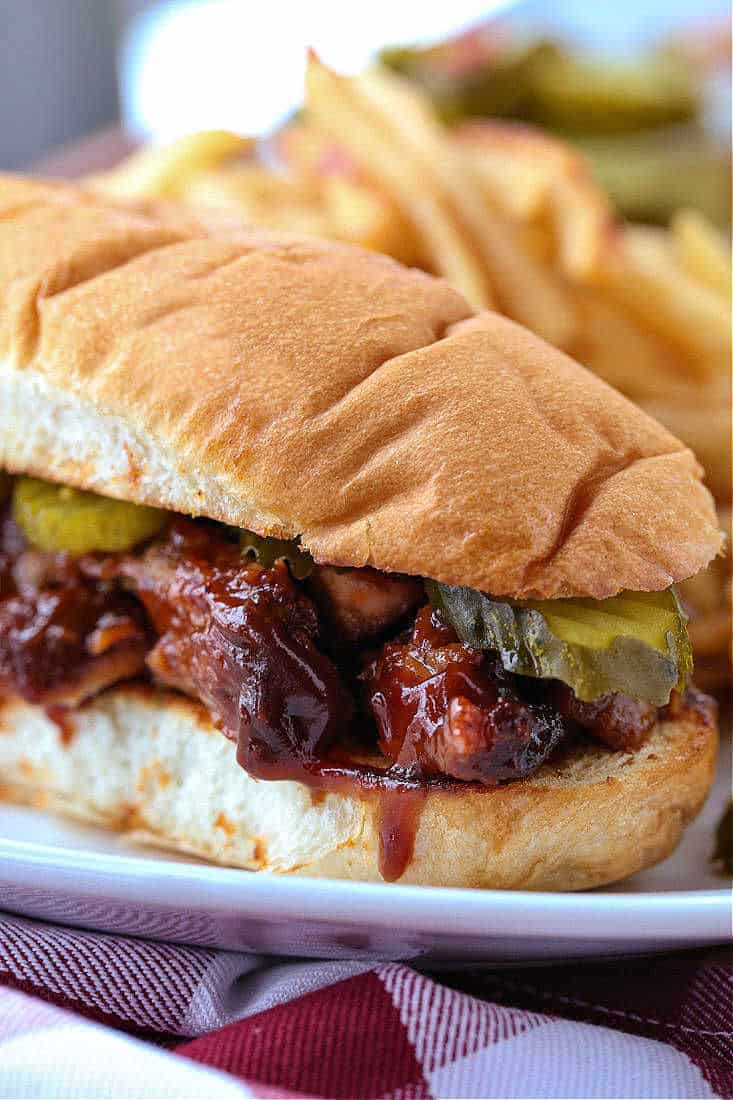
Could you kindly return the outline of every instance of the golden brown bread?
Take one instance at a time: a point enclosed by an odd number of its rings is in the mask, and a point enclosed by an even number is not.
[[[0,466],[281,536],[298,536],[318,560],[416,574],[513,596],[610,596],[622,589],[655,590],[695,573],[719,551],[721,539],[697,461],[671,434],[577,364],[508,320],[489,313],[474,316],[467,302],[444,282],[357,249],[310,239],[243,231],[232,237],[205,237],[192,222],[113,208],[77,189],[5,176],[0,188]]]
[[[337,793],[314,799],[307,787],[295,782],[257,782],[236,765],[234,745],[213,727],[203,707],[177,694],[121,685],[88,702],[58,729],[41,708],[8,699],[0,710],[0,797],[30,802],[123,831],[149,843],[238,867],[354,879],[378,879],[377,804]],[[432,791],[421,814],[413,858],[401,881],[420,884],[530,890],[566,890],[590,888],[619,880],[668,856],[705,799],[714,771],[717,737],[714,725],[692,709],[676,720],[658,724],[646,745],[635,753],[612,752],[596,744],[583,744],[553,759],[527,779],[492,790]]]

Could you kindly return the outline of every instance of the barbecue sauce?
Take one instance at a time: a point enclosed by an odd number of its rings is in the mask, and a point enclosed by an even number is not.
[[[237,758],[241,766],[254,777],[266,780],[290,780],[302,783],[315,791],[355,796],[376,805],[376,825],[379,841],[379,870],[384,881],[395,881],[405,873],[411,862],[421,811],[431,786],[441,789],[455,786],[444,781],[430,781],[416,774],[409,774],[398,768],[381,768],[375,765],[363,763],[343,749],[327,752],[320,760],[306,761],[294,755],[281,755],[278,761],[269,763],[264,767],[243,748],[246,740],[239,738]]]
[[[362,673],[379,733],[379,745],[385,755],[400,766],[417,768],[423,775],[444,776],[489,787],[530,774],[549,756],[566,732],[558,712],[540,701],[522,697],[522,680],[506,672],[495,659],[460,642],[451,627],[444,624],[429,605],[419,611],[410,634],[384,646]]]
[[[53,724],[57,727],[62,744],[67,748],[71,746],[76,735],[76,726],[73,718],[68,709],[62,706],[50,705],[45,708],[46,715]]]
[[[74,706],[84,697],[87,684],[95,692],[111,681],[140,673],[150,641],[144,612],[137,602],[117,585],[86,574],[83,561],[66,554],[49,554],[29,549],[20,530],[7,513],[0,518],[0,690],[17,695],[32,703],[53,707]],[[108,635],[106,647],[102,653],[97,644],[112,623],[115,635]]]
[[[380,871],[388,881],[402,876],[410,861],[426,783],[417,775],[403,769],[383,769],[359,761],[356,752],[345,747],[354,716],[353,697],[333,663],[315,644],[319,624],[312,602],[295,585],[283,561],[267,568],[243,559],[238,548],[203,524],[175,519],[165,539],[155,543],[141,556],[128,557],[120,563],[120,575],[143,603],[159,638],[147,661],[158,679],[202,700],[225,735],[237,743],[237,762],[253,777],[266,780],[295,780],[315,790],[341,792],[376,801],[380,842]]]
[[[390,881],[403,876],[411,861],[422,808],[430,790],[465,791],[529,775],[550,753],[571,726],[580,723],[617,748],[633,735],[638,745],[653,716],[612,696],[590,714],[565,697],[548,704],[548,688],[507,674],[490,656],[464,646],[428,606],[419,611],[412,631],[381,647],[360,676],[365,712],[375,715],[380,748],[391,764],[384,768],[371,763],[364,743],[349,741],[358,722],[352,688],[318,642],[318,615],[310,598],[294,582],[283,560],[267,568],[245,559],[219,525],[174,518],[166,534],[141,551],[121,557],[93,555],[79,560],[30,551],[9,517],[0,522],[0,632],[0,687],[44,705],[67,743],[74,731],[57,699],[65,686],[118,653],[117,678],[131,675],[130,654],[147,654],[147,664],[156,679],[200,700],[227,737],[236,742],[238,763],[257,779],[298,781],[319,792],[336,792],[374,801],[381,876]],[[359,651],[354,649],[340,667],[350,667]],[[143,607],[155,632],[150,635]]]

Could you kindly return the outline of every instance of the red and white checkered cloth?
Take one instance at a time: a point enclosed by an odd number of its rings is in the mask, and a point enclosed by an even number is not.
[[[0,915],[0,1097],[196,1097],[217,1098],[309,1096],[417,1100],[424,1097],[731,1097],[733,1093],[733,959],[727,951],[625,962],[525,970],[467,971],[430,978],[403,965],[330,962],[274,962],[245,955],[88,933]]]

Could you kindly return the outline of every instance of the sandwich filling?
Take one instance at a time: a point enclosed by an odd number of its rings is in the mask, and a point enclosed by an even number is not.
[[[382,797],[382,869],[386,878],[398,878],[410,856],[410,830],[400,829],[429,784],[494,786],[530,775],[571,739],[590,737],[616,751],[634,752],[668,710],[700,705],[691,692],[674,691],[667,705],[614,690],[587,699],[562,679],[516,673],[502,649],[466,641],[460,621],[415,578],[315,564],[295,546],[240,533],[213,522],[160,514],[121,522],[113,501],[105,501],[104,535],[88,538],[78,521],[72,551],[48,518],[42,484],[19,479],[5,504],[0,522],[0,691],[45,707],[55,719],[117,682],[145,676],[201,701],[224,734],[236,742],[238,763],[256,778],[298,780],[314,787],[353,788]],[[70,493],[66,507],[85,510],[98,498],[46,486],[54,494]]]

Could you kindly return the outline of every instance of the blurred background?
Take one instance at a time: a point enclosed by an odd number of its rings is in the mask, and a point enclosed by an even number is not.
[[[301,100],[306,47],[314,46],[326,62],[347,73],[362,67],[381,47],[403,43],[422,44],[442,39],[492,14],[594,51],[629,55],[661,40],[688,36],[691,25],[726,24],[731,6],[721,0],[551,0],[514,3],[500,0],[454,0],[449,4],[405,0],[358,5],[318,0],[269,0],[268,4],[231,0],[0,0],[0,102],[0,168],[17,168],[29,165],[52,149],[122,119],[125,127],[138,135],[167,140],[189,130],[215,126],[256,133],[268,131],[298,105]],[[729,129],[729,98],[724,92],[710,105],[709,122],[723,136]]]

